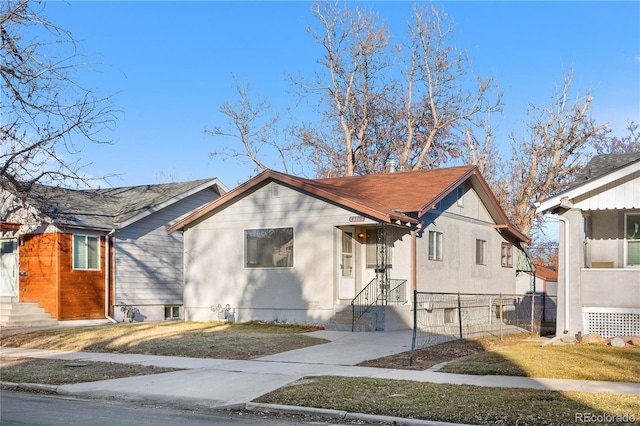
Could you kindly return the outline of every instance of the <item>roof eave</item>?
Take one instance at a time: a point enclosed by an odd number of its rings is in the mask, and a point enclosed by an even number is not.
[[[181,200],[208,188],[215,186],[220,189],[226,190],[226,187],[216,178],[197,186],[166,201],[150,208],[124,221],[118,223],[114,223],[114,228],[121,229],[126,227],[146,217],[171,205]]]
[[[391,215],[336,194],[330,192],[310,184],[304,180],[272,170],[265,170],[265,171],[217,199],[192,213],[168,228],[169,233],[188,228],[189,224],[201,218],[210,212],[231,201],[268,180],[273,180],[292,188],[297,189],[334,203],[363,215],[382,222],[391,223],[395,222],[417,224],[419,221],[401,213]]]
[[[531,238],[520,231],[511,223],[495,197],[488,184],[481,175],[477,166],[473,166],[446,188],[437,196],[424,205],[419,213],[420,218],[426,213],[463,183],[472,177],[476,178],[483,191],[489,199],[489,201],[493,206],[498,215],[501,223],[497,225],[502,225],[517,239],[528,244],[531,242]]]
[[[536,213],[543,213],[560,207],[562,199],[566,198],[570,200],[574,199],[589,192],[629,175],[640,170],[640,160],[637,160],[627,165],[594,179],[574,187],[555,195],[535,204],[536,208]]]

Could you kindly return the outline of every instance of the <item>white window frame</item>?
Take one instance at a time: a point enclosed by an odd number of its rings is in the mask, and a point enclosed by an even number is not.
[[[460,207],[464,207],[464,194],[465,192],[463,187],[459,187],[456,189],[457,199],[457,206]]]
[[[475,247],[476,255],[476,259],[475,264],[479,266],[487,266],[487,241],[477,237]],[[481,247],[481,253],[479,250]]]
[[[72,257],[71,261],[73,270],[84,271],[101,271],[101,238],[100,236],[85,234],[72,234]],[[84,246],[85,250],[84,257],[85,261],[85,265],[77,265],[76,262],[76,237],[80,237],[84,238],[85,242]],[[89,268],[89,254],[90,256],[89,247],[89,239],[97,240],[97,248],[96,252],[97,260],[97,267],[93,268]]]
[[[165,305],[164,310],[165,308],[165,320],[179,320],[180,318],[180,306],[178,305]],[[167,310],[169,310],[170,315],[168,317],[167,314]],[[177,314],[175,317],[174,314],[177,310]]]
[[[507,268],[513,268],[513,245],[509,243],[503,242],[501,245],[501,266]]]
[[[455,324],[458,317],[456,314],[457,314],[457,308],[444,308],[444,324]]]
[[[443,233],[435,230],[428,230],[428,259],[435,261],[443,261]]]
[[[632,268],[640,268],[640,264],[629,264],[629,242],[635,242],[640,243],[640,234],[634,235],[638,238],[628,238],[628,234],[627,230],[628,224],[628,220],[630,216],[636,216],[640,217],[640,212],[635,213],[625,213],[624,229],[624,263],[625,267]]]
[[[243,229],[243,240],[244,252],[243,265],[245,269],[292,269],[295,265],[295,231],[294,227],[288,226],[282,227],[274,227],[252,228]],[[252,231],[271,230],[276,230],[280,229],[291,229],[291,243],[292,247],[291,252],[291,265],[281,266],[275,265],[269,266],[259,265],[259,262],[249,262],[249,248],[248,243],[257,243],[257,240],[248,240],[248,232]],[[253,264],[256,266],[251,266]]]

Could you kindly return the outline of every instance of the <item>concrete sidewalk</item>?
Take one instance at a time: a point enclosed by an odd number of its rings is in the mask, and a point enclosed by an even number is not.
[[[563,391],[602,392],[624,395],[640,395],[640,383],[605,382],[498,376],[476,376],[441,373],[432,370],[420,371],[354,366],[360,362],[409,350],[411,339],[411,331],[360,333],[319,331],[308,334],[330,340],[328,343],[250,360],[226,360],[128,354],[98,353],[11,348],[1,347],[0,353],[11,356],[125,363],[185,369],[180,371],[152,375],[59,386],[54,390],[61,394],[97,398],[113,398],[132,401],[183,404],[211,408],[242,408],[258,397],[307,376],[328,376],[363,377],[496,387],[526,388]]]

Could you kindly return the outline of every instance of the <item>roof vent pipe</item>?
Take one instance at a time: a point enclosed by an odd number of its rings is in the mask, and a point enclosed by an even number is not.
[[[396,170],[397,161],[395,159],[391,159],[389,162],[389,173],[394,173]]]

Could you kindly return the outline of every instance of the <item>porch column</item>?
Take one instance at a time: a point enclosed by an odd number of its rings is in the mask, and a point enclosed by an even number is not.
[[[571,209],[562,213],[562,217],[567,219],[567,224],[560,220],[559,229],[559,256],[557,316],[556,336],[566,335],[571,336],[583,331],[582,317],[581,272],[583,261],[582,212],[578,209]],[[567,294],[569,299],[567,304]],[[566,312],[567,305],[569,310]]]

